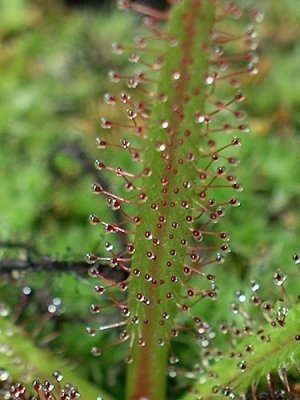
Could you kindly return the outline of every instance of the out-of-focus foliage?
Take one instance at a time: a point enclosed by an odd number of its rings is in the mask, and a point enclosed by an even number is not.
[[[98,122],[102,97],[107,87],[106,73],[111,66],[110,42],[112,37],[118,38],[131,26],[127,17],[114,14],[105,8],[96,13],[90,10],[75,11],[65,8],[59,1],[49,2],[30,2],[18,0],[3,0],[0,5],[1,71],[0,85],[1,91],[0,122],[1,148],[1,197],[0,201],[1,217],[0,240],[32,240],[42,246],[43,252],[64,255],[69,247],[73,253],[80,257],[86,250],[86,243],[96,244],[97,240],[86,222],[88,214],[100,205],[89,193],[89,187],[95,177],[93,165],[93,150],[95,138],[99,132]]]

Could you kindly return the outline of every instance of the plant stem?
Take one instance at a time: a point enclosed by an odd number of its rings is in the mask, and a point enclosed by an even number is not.
[[[132,361],[128,367],[127,400],[163,400],[166,395],[166,385],[170,335],[176,326],[174,321],[178,310],[182,305],[181,291],[184,280],[183,267],[187,249],[180,243],[191,238],[190,225],[186,222],[191,213],[190,206],[196,194],[189,187],[183,188],[186,181],[192,186],[195,180],[194,164],[186,162],[182,167],[179,159],[186,159],[187,154],[193,154],[197,163],[200,129],[195,120],[195,113],[204,111],[206,92],[205,78],[208,74],[210,34],[214,21],[214,4],[208,0],[187,0],[172,8],[163,57],[164,61],[157,88],[157,96],[164,93],[167,97],[167,101],[157,100],[154,104],[147,134],[148,139],[144,162],[145,167],[151,169],[152,174],[143,180],[142,191],[147,194],[148,199],[140,208],[141,225],[137,228],[135,244],[136,252],[133,258],[129,289],[129,308],[131,312],[130,337],[131,355]],[[144,279],[147,274],[150,278]]]

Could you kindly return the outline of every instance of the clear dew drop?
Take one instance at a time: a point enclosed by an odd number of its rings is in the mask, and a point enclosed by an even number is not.
[[[113,124],[112,123],[111,121],[103,117],[100,119],[101,127],[104,129],[111,129]]]
[[[211,390],[213,394],[217,394],[220,390],[220,386],[213,386]]]
[[[10,313],[10,308],[4,303],[0,303],[0,316],[3,317],[7,317]]]
[[[112,243],[108,242],[107,241],[104,245],[105,250],[108,252],[112,251],[113,249],[114,248]]]
[[[107,145],[107,142],[104,140],[100,138],[97,138],[96,141],[96,147],[99,149],[106,149]]]
[[[160,123],[160,127],[163,129],[167,129],[169,125],[168,121],[164,120],[161,120]]]
[[[130,140],[129,142],[126,138],[122,138],[120,141],[121,145],[123,149],[127,149],[130,148]],[[132,114],[135,115],[130,118],[133,119],[136,117],[136,114]],[[117,176],[121,176],[121,172],[120,170],[120,175]]]
[[[33,387],[36,392],[39,391],[41,391],[43,387],[42,383],[38,380],[34,380],[32,384]]]
[[[54,304],[50,304],[47,309],[49,310],[47,311],[51,314],[52,314],[56,313],[57,309],[57,308]]]
[[[91,313],[94,314],[99,314],[101,310],[101,307],[97,304],[92,304],[90,308]]]
[[[100,295],[103,295],[105,292],[105,288],[102,286],[96,285],[95,288],[96,293]]]
[[[226,232],[221,232],[219,235],[220,239],[221,239],[226,242],[228,242],[230,239],[230,235]]]
[[[95,225],[99,224],[100,223],[100,219],[95,215],[91,215],[90,214],[89,219],[90,224]]]
[[[97,336],[96,335],[96,331],[97,333],[96,329],[90,327],[86,327],[86,331],[88,336],[93,337]]]
[[[91,354],[96,357],[99,357],[102,353],[101,349],[97,347],[92,347],[91,350]]]
[[[22,288],[22,291],[24,295],[28,296],[32,294],[32,288],[28,286],[26,286]]]
[[[169,365],[168,372],[170,378],[174,378],[178,375],[177,374],[175,367],[171,365],[170,367]]]
[[[224,263],[225,259],[225,258],[222,254],[218,253],[217,252],[215,259],[215,261],[219,264]]]
[[[231,186],[232,188],[238,192],[242,192],[243,191],[243,187],[238,183],[237,182],[232,185]]]
[[[120,282],[118,286],[121,292],[126,292],[128,288],[128,283],[127,281],[124,281]]]
[[[98,257],[94,255],[88,253],[85,258],[86,262],[89,264],[95,264],[98,259]]]
[[[45,380],[43,385],[44,387],[42,388],[46,390],[45,391],[49,392],[53,392],[55,388],[54,384],[50,381],[49,380]]]
[[[162,318],[166,320],[168,320],[170,317],[170,315],[166,312],[165,311],[162,315]]]
[[[206,85],[210,85],[214,83],[216,78],[216,74],[214,73],[212,74],[211,74],[207,76],[205,81]]]
[[[222,389],[222,393],[225,397],[234,398],[235,398],[235,396],[231,387],[226,387]]]
[[[160,101],[164,103],[167,102],[168,98],[167,94],[163,93],[160,93],[158,97]]]
[[[239,307],[236,303],[232,303],[231,306],[231,310],[234,315],[240,314],[239,313]]]
[[[147,240],[151,240],[153,237],[152,233],[150,231],[146,231],[144,235]]]
[[[129,317],[131,313],[130,312],[129,308],[127,307],[123,307],[122,310],[122,315],[125,317]]]
[[[52,301],[55,306],[57,306],[57,307],[62,305],[62,301],[61,298],[55,297]]]
[[[62,373],[58,371],[54,371],[53,376],[57,382],[61,382],[62,381],[64,377]]]
[[[136,36],[134,39],[135,42],[137,46],[142,47],[140,48],[145,48],[147,45],[147,41],[145,37],[141,36]]]
[[[165,150],[166,149],[166,145],[164,143],[158,142],[156,146],[156,150],[159,152],[161,152]]]
[[[175,364],[179,362],[179,358],[175,355],[173,355],[169,357],[169,363],[171,364]]]
[[[273,311],[273,306],[270,302],[266,301],[264,302],[263,302],[261,306],[264,312],[265,311],[267,313],[272,313]]]
[[[120,336],[120,340],[122,341],[126,341],[129,337],[129,335],[127,331],[125,330],[121,332]]]
[[[299,254],[294,254],[293,256],[293,260],[295,264],[295,265],[299,266],[300,264],[300,258]]]
[[[237,298],[240,303],[245,303],[247,299],[246,295],[241,291],[239,289],[236,293]]]
[[[6,369],[2,368],[0,368],[0,382],[4,382],[8,380],[10,378],[10,374],[9,373]]]
[[[250,75],[257,75],[258,73],[258,67],[257,69],[253,63],[249,63],[248,67],[247,68]],[[254,44],[255,47],[253,47],[255,48],[251,47],[251,50],[255,50],[256,49],[256,45]]]
[[[282,307],[278,309],[276,316],[277,321],[278,321],[282,326],[289,312],[289,309],[286,307]]]
[[[248,133],[250,130],[249,126],[244,124],[242,124],[238,126],[239,131],[244,133]]]
[[[133,361],[132,357],[129,355],[125,358],[125,363],[127,364],[131,364]]]
[[[253,280],[251,282],[251,288],[252,292],[257,292],[260,288],[260,286],[257,281]]]
[[[103,191],[103,190],[102,186],[96,183],[92,185],[91,188],[92,192],[96,194],[104,192]]]
[[[287,276],[280,271],[278,269],[278,271],[274,273],[273,277],[273,281],[276,286],[282,286],[286,280],[287,278]]]
[[[122,92],[120,96],[120,101],[124,104],[128,103],[131,97],[131,96],[126,93]]]
[[[126,250],[128,254],[134,254],[135,250],[135,246],[131,243],[128,243],[126,247]]]
[[[161,68],[163,64],[163,59],[159,58],[156,60],[155,60],[152,66],[152,69],[155,71],[159,71]]]
[[[112,52],[116,54],[123,54],[124,50],[123,46],[122,45],[122,44],[115,42],[113,42],[112,45]]]
[[[118,259],[114,257],[110,259],[108,263],[108,264],[111,268],[115,268],[118,267],[119,263],[118,264]]]
[[[128,58],[129,62],[136,63],[138,63],[140,59],[140,56],[136,53],[133,52],[132,54],[131,52]]]
[[[131,109],[127,109],[127,113],[128,117],[130,120],[134,120],[137,116],[137,114],[135,110]]]
[[[109,71],[108,73],[108,77],[111,82],[115,83],[119,83],[121,79],[121,78],[120,74],[114,71]]]
[[[141,293],[137,293],[136,298],[137,301],[142,302],[143,302],[145,298],[144,297]]]
[[[104,100],[107,105],[113,105],[117,102],[116,101],[115,97],[108,93],[107,93],[105,94],[104,95]]]
[[[76,399],[80,397],[80,393],[76,387],[74,387],[70,390],[69,394],[71,399]]]
[[[134,77],[129,77],[127,81],[127,87],[133,89],[137,87],[139,82],[138,81],[137,77],[133,76]]]
[[[205,122],[205,115],[203,114],[197,113],[195,117],[195,122],[201,124]]]
[[[240,205],[240,201],[238,199],[234,198],[232,198],[231,200],[230,198],[229,204],[233,207],[239,207]]]
[[[247,368],[246,365],[245,361],[241,361],[238,365],[239,368],[241,372],[245,372]]]
[[[172,80],[176,81],[179,80],[181,75],[179,71],[174,71],[171,75]]]
[[[143,338],[139,338],[138,340],[138,344],[140,347],[144,347],[146,343],[144,339]]]
[[[131,320],[131,323],[135,325],[138,325],[139,324],[139,320],[137,316],[133,316]]]

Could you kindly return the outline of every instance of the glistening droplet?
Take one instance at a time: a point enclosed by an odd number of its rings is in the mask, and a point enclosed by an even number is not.
[[[293,260],[296,265],[300,265],[300,256],[298,254],[294,254],[293,256]]]
[[[273,277],[273,281],[276,286],[282,286],[286,280],[287,278],[288,277],[281,272],[282,271],[278,271],[274,273]]]
[[[86,331],[88,335],[88,336],[93,337],[95,337],[97,331],[96,330],[96,329],[90,327],[86,327]]]
[[[92,355],[96,357],[99,357],[102,353],[101,349],[97,347],[92,347],[91,352]]]
[[[64,377],[63,374],[58,371],[54,371],[53,376],[57,382],[61,382],[62,381]]]
[[[7,317],[10,313],[10,308],[4,303],[0,303],[0,316],[3,317]]]
[[[0,368],[0,382],[4,382],[8,380],[10,378],[10,374],[9,373],[6,369],[2,368]]]
[[[94,255],[90,254],[87,254],[85,258],[87,263],[90,264],[94,264],[98,259],[98,257]]]

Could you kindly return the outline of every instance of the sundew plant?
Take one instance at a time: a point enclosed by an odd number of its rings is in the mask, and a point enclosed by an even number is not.
[[[249,2],[234,3],[223,0],[169,0],[168,9],[161,11],[141,3],[124,0],[118,2],[119,8],[141,14],[139,33],[112,45],[113,53],[129,61],[124,70],[108,70],[110,89],[105,95],[101,109],[100,132],[96,140],[98,181],[92,184],[92,193],[99,198],[100,212],[95,211],[88,217],[93,229],[100,231],[104,242],[101,250],[89,251],[87,242],[86,268],[93,285],[94,296],[85,333],[91,340],[90,351],[93,357],[93,370],[103,373],[107,364],[116,362],[122,365],[122,389],[117,393],[106,393],[107,384],[102,380],[102,389],[72,370],[71,366],[57,355],[37,348],[20,327],[9,319],[4,306],[1,321],[0,379],[3,383],[3,399],[99,399],[153,400],[176,399],[189,400],[222,399],[296,399],[299,388],[300,297],[296,284],[288,291],[288,280],[297,281],[298,254],[290,255],[291,263],[296,265],[294,272],[289,276],[279,268],[273,271],[270,281],[273,289],[263,291],[258,279],[253,278],[249,284],[235,287],[237,279],[221,275],[220,270],[227,268],[225,258],[231,251],[227,219],[233,218],[243,189],[238,177],[239,149],[242,139],[249,131],[242,105],[245,100],[244,87],[255,81],[258,70],[256,25],[262,21],[262,13]],[[53,299],[53,308],[60,308],[59,299]],[[74,344],[82,338],[72,336]]]

